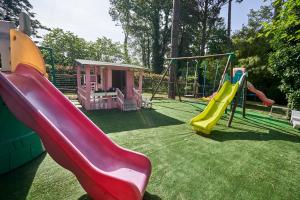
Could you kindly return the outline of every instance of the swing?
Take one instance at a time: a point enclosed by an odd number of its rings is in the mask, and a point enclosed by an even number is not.
[[[206,75],[207,71],[207,65],[208,64],[204,63],[204,73],[203,82],[202,97],[201,99],[205,101],[209,101],[213,98],[216,93],[216,91],[215,91],[217,82],[218,72],[220,67],[220,63],[219,59],[216,63],[215,68],[215,74],[214,78],[212,94],[211,95],[206,97],[205,94],[205,89],[207,84],[205,83],[207,82],[206,78],[207,74]]]
[[[196,68],[194,79],[194,82],[192,88],[193,86],[193,94],[190,94],[188,91],[189,87],[190,89],[189,85],[190,85],[188,82],[188,77],[190,65],[189,61],[187,61],[186,75],[185,80],[185,89],[184,87],[185,92],[184,97],[190,97],[188,98],[195,97],[196,91],[196,87],[195,83],[197,83],[197,65]]]

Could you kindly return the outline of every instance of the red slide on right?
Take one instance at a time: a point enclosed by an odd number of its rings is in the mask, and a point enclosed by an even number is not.
[[[151,164],[149,159],[144,155],[131,151],[125,149],[115,144],[106,136],[104,132],[95,125],[43,76],[39,72],[27,65],[19,64],[15,73],[0,73],[0,94],[4,101],[15,116],[29,127],[39,134],[46,149],[53,159],[65,168],[73,172],[82,186],[93,200],[142,200],[151,172]]]
[[[261,91],[256,89],[253,84],[248,81],[247,84],[248,90],[255,94],[263,103],[264,105],[270,107],[268,106],[272,106],[275,102],[276,101],[267,98],[265,94]]]

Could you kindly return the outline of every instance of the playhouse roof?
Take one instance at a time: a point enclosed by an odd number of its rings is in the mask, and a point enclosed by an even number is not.
[[[76,62],[81,65],[87,65],[103,67],[119,67],[135,69],[142,70],[147,70],[143,67],[138,66],[134,65],[126,64],[113,63],[97,61],[89,60],[76,59]]]

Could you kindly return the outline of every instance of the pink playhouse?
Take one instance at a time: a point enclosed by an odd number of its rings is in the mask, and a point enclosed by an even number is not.
[[[82,106],[87,110],[110,109],[119,109],[123,111],[134,110],[139,110],[142,106],[142,87],[144,68],[139,66],[124,64],[120,64],[76,59],[77,67],[77,77],[78,95],[78,99]],[[135,84],[135,76],[139,78]]]

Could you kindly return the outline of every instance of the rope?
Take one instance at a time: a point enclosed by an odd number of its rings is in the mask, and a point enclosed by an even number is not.
[[[207,65],[205,61],[204,63],[204,69],[203,82],[203,88],[202,93],[203,97],[205,97],[205,93],[206,81],[206,71]]]
[[[187,92],[188,80],[189,67],[189,63],[187,60],[187,64],[186,77],[185,90],[185,95],[187,95]]]
[[[215,89],[217,78],[218,72],[220,65],[220,63],[218,59],[216,67],[215,76],[214,83],[213,91],[214,93]]]

